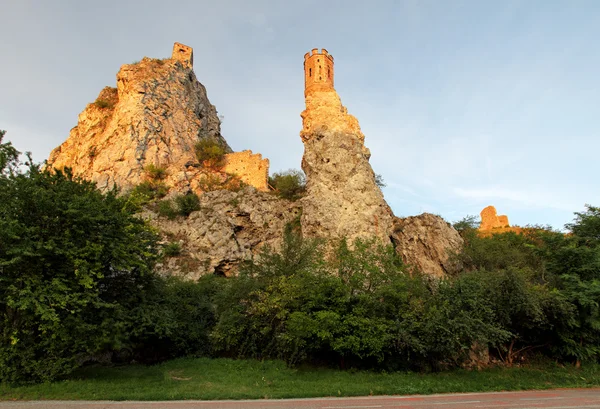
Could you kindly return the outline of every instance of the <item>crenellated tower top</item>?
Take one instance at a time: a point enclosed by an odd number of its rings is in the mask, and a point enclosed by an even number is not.
[[[305,98],[310,92],[317,91],[333,90],[334,86],[334,61],[333,56],[329,54],[327,50],[323,48],[319,53],[319,49],[315,48],[304,55],[305,87]]]

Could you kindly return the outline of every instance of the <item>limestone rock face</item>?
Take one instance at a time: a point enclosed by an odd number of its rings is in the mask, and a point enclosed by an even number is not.
[[[447,274],[451,274],[459,271],[460,267],[450,255],[457,253],[463,248],[463,240],[455,229],[440,217],[429,213],[424,213],[420,215],[404,218],[395,218],[394,225],[393,241],[398,252],[402,257],[404,262],[417,268],[425,274],[434,277],[443,277]]]
[[[359,237],[379,237],[386,243],[390,243],[390,236],[393,225],[393,214],[375,181],[375,175],[369,163],[370,152],[364,145],[364,137],[356,118],[348,114],[335,90],[332,88],[323,90],[319,89],[306,94],[306,110],[302,113],[303,125],[301,136],[304,146],[302,166],[307,178],[307,195],[302,200],[303,211],[301,220],[302,230],[305,235],[338,238],[346,238],[350,242]]]
[[[492,206],[488,206],[482,210],[480,214],[481,220],[479,230],[484,231],[501,228],[506,228],[510,227],[507,215],[497,215],[496,207]]]
[[[125,190],[145,180],[144,168],[149,165],[165,168],[167,172],[166,184],[178,191],[199,190],[192,182],[200,171],[195,167],[185,166],[195,162],[194,146],[199,139],[211,137],[220,142],[227,150],[232,151],[220,133],[220,122],[215,108],[208,99],[205,87],[199,83],[191,67],[191,62],[186,62],[184,58],[163,60],[144,58],[141,62],[122,66],[117,75],[117,88],[105,88],[94,103],[89,104],[79,116],[78,124],[71,131],[68,139],[51,153],[48,164],[56,168],[71,167],[75,174],[96,182],[101,189],[111,188],[115,184]]]
[[[240,262],[249,259],[260,250],[263,245],[280,246],[285,225],[299,216],[300,212],[298,205],[256,190],[252,186],[238,192],[223,190],[208,192],[200,196],[201,210],[194,212],[188,217],[169,220],[149,211],[142,215],[159,229],[166,242],[179,242],[183,248],[180,256],[168,258],[159,267],[159,271],[168,275],[176,275],[190,279],[196,279],[203,274],[219,274],[229,276],[235,273]]]

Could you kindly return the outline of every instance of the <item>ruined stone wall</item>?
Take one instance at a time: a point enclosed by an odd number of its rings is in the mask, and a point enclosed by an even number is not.
[[[505,228],[510,227],[507,215],[497,215],[497,212],[494,206],[488,206],[482,210],[480,214],[481,218],[481,223],[479,229],[481,231],[486,231],[494,229]]]
[[[245,183],[261,191],[268,191],[268,183],[269,161],[268,159],[263,159],[261,154],[253,154],[251,150],[246,150],[244,151],[227,154],[225,158],[226,162],[223,168],[224,172],[237,175]]]
[[[177,42],[175,42],[173,47],[172,56],[173,60],[181,61],[184,66],[188,68],[193,68],[193,51],[192,47],[187,46]]]

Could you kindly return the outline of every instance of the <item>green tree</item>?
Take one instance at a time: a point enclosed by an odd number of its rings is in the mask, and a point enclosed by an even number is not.
[[[218,141],[213,138],[207,137],[200,140],[196,143],[194,148],[196,157],[200,164],[213,168],[221,168],[225,162],[225,156],[227,152],[224,146]]]
[[[0,130],[0,174],[5,175],[14,172],[19,164],[18,159],[20,152],[13,147],[11,142],[2,143],[4,137],[7,131]]]
[[[478,221],[478,217],[473,215],[467,215],[462,219],[453,223],[452,226],[461,234],[466,231],[470,231],[475,230],[479,227],[480,222]]]
[[[304,173],[295,169],[290,169],[286,171],[275,173],[269,177],[269,184],[281,198],[291,200],[296,200],[304,194],[306,187],[306,182]]]
[[[68,169],[64,171],[41,170],[38,165],[29,164],[26,171],[0,175],[0,380],[8,382],[50,380],[68,373],[95,354],[126,347],[133,332],[157,331],[156,323],[151,330],[135,321],[155,323],[152,309],[144,309],[146,290],[155,284],[152,269],[158,251],[156,235],[140,218],[136,217],[115,191],[104,194],[97,190],[94,184],[75,178]],[[8,149],[10,160],[14,162],[14,151]]]

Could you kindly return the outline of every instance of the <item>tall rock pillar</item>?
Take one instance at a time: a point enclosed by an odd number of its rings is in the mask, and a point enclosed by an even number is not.
[[[334,59],[325,49],[314,49],[304,56],[306,110],[302,111],[303,128],[300,134],[304,147],[302,166],[307,178],[307,195],[302,200],[303,209],[301,224],[304,235],[315,237],[345,238],[351,241],[357,238],[379,237],[384,243],[389,243],[393,225],[393,214],[375,181],[375,175],[369,163],[370,152],[364,145],[364,137],[356,118],[348,114],[333,86],[334,72]]]

